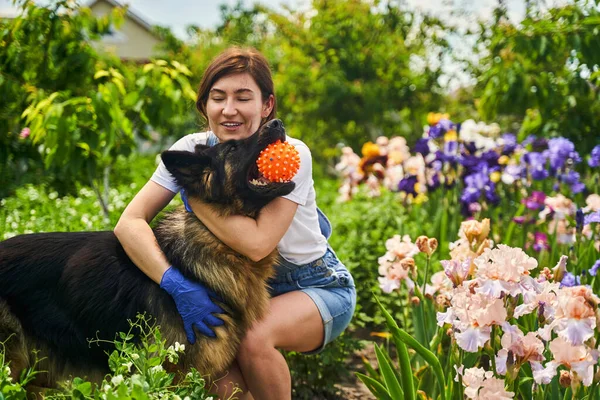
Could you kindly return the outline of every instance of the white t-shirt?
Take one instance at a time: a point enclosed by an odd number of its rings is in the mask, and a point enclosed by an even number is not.
[[[286,140],[296,148],[300,156],[300,166],[299,170],[292,180],[296,185],[294,190],[289,194],[283,197],[298,204],[297,210],[289,228],[277,245],[278,250],[282,257],[293,263],[301,265],[315,260],[323,256],[327,248],[327,240],[321,233],[319,226],[316,201],[316,196],[312,174],[312,158],[310,150],[302,141],[288,136]],[[187,135],[177,141],[169,150],[189,151],[193,152],[197,144],[206,144],[209,132],[201,132]],[[161,160],[151,179],[154,182],[175,193],[179,192],[181,188],[175,181]]]

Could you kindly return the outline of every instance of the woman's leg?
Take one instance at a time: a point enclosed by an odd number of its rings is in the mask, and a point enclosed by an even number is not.
[[[241,344],[237,358],[237,362],[248,389],[257,400],[267,400],[271,399],[280,400],[291,399],[291,378],[289,369],[284,358],[278,349],[291,350],[301,352],[305,352],[317,349],[322,345],[324,338],[324,328],[322,318],[316,305],[308,295],[300,291],[293,291],[271,299],[269,312],[262,320],[257,322],[247,333]]]
[[[212,383],[212,390],[218,394],[220,399],[225,400],[230,398],[234,393],[234,388],[241,390],[241,394],[239,391],[235,393],[236,398],[243,400],[253,400],[252,396],[248,391],[247,386],[238,365],[237,361],[234,361],[229,369],[223,377],[215,377]]]

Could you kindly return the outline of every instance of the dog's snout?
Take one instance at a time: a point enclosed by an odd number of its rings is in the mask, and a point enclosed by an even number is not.
[[[283,125],[281,120],[277,119],[274,119],[268,122],[268,128],[277,129],[281,129]]]

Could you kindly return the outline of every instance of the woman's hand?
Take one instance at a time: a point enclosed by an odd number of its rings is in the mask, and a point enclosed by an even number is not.
[[[224,321],[213,315],[213,313],[218,314],[225,312],[210,299],[216,297],[216,294],[198,282],[190,280],[183,276],[179,270],[171,266],[164,274],[161,281],[160,286],[171,295],[182,318],[184,323],[184,327],[188,340],[191,344],[195,344],[196,338],[195,333],[193,328],[195,327],[203,334],[210,337],[216,337],[212,328],[223,325]]]

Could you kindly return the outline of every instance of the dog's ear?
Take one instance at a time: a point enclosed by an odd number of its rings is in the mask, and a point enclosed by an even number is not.
[[[195,152],[183,151],[172,151],[165,151],[160,155],[165,166],[174,177],[176,179],[177,183],[184,187],[198,180],[205,169],[211,166],[212,158],[208,156]]]
[[[195,147],[195,152],[196,154],[200,154],[204,151],[210,148],[210,146],[201,144],[197,144]]]

